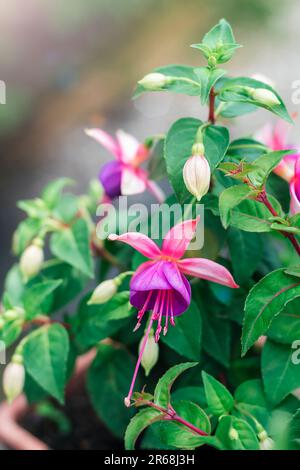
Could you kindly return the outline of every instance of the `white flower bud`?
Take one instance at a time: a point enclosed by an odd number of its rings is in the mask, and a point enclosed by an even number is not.
[[[11,321],[21,318],[23,318],[25,314],[25,310],[21,307],[15,307],[15,308],[7,310],[3,313],[4,320]]]
[[[20,267],[21,271],[25,278],[29,278],[34,276],[39,273],[40,270],[44,261],[44,254],[42,248],[43,244],[42,240],[36,239],[31,245],[26,248],[21,257],[20,262]]]
[[[88,305],[98,304],[102,304],[107,302],[108,301],[114,296],[117,291],[118,284],[117,283],[115,279],[110,279],[104,281],[97,286],[92,295],[88,303]]]
[[[153,330],[151,330],[145,347],[141,362],[141,364],[145,371],[145,375],[148,376],[150,372],[157,362],[158,361],[159,351],[159,347],[155,339]],[[142,345],[144,338],[144,336],[141,340],[139,347],[139,352],[141,352]]]
[[[3,375],[3,389],[8,401],[11,402],[21,394],[23,390],[25,379],[25,370],[23,365],[19,363],[11,362],[6,366]]]
[[[202,155],[197,154],[190,157],[186,162],[183,169],[183,177],[185,185],[187,189],[192,195],[196,197],[198,201],[208,192],[210,183],[211,173],[209,164],[206,158]]]
[[[150,73],[143,77],[138,83],[148,90],[150,90],[154,91],[160,89],[170,82],[170,78],[160,73]]]
[[[229,431],[229,436],[230,440],[237,440],[239,439],[239,435],[237,431],[237,430],[232,427],[231,427]]]
[[[267,106],[273,106],[278,105],[281,103],[280,102],[276,95],[270,90],[262,88],[257,88],[252,90],[251,95],[254,100]]]
[[[272,438],[268,437],[266,437],[266,438],[260,441],[260,450],[272,450],[274,447],[274,442]]]

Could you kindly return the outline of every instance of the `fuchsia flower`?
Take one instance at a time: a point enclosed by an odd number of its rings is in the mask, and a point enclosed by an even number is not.
[[[262,129],[255,134],[255,138],[260,141],[264,143],[266,146],[275,151],[281,150],[294,149],[295,147],[288,143],[288,128],[286,123],[280,121],[273,127],[269,124],[265,125]],[[286,155],[279,164],[273,171],[279,176],[289,182],[293,178],[295,162],[300,154],[299,149],[295,149],[295,154]]]
[[[107,149],[115,157],[116,161],[106,163],[102,168],[99,174],[99,178],[103,186],[107,196],[112,199],[121,195],[132,195],[144,192],[147,188],[157,198],[159,202],[163,202],[164,198],[164,194],[156,183],[148,178],[148,173],[139,166],[150,156],[150,150],[144,144],[140,144],[134,137],[121,130],[117,130],[115,140],[112,136],[100,129],[92,128],[85,131],[87,135],[93,138]]]
[[[294,174],[292,179],[290,183],[290,194],[291,198],[290,203],[290,211],[292,215],[294,215],[300,212],[300,156],[299,156],[295,163]]]
[[[181,259],[185,252],[190,242],[194,237],[199,218],[185,221],[174,226],[165,236],[161,249],[150,239],[145,234],[131,232],[120,235],[111,234],[108,238],[126,243],[151,260],[141,264],[131,279],[130,288],[130,303],[138,309],[137,324],[134,331],[139,328],[146,311],[151,311],[147,329],[136,366],[129,393],[125,400],[125,405],[129,406],[137,374],[141,360],[153,322],[157,320],[157,327],[154,339],[158,342],[163,327],[163,334],[167,333],[169,322],[173,327],[175,323],[175,317],[185,312],[191,302],[191,287],[185,275],[189,275],[208,280],[233,288],[239,287],[228,270],[221,265],[208,259],[198,258],[191,258]],[[162,326],[164,316],[164,327]]]

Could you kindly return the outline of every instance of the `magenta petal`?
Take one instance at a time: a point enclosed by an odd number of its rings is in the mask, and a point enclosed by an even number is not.
[[[90,129],[86,129],[85,132],[87,135],[93,138],[98,142],[118,159],[120,158],[121,150],[118,142],[109,134],[101,129],[97,128],[92,128]]]
[[[166,235],[164,239],[162,247],[162,251],[164,255],[172,257],[178,259],[182,257],[186,250],[191,240],[194,238],[197,225],[199,221],[200,217],[195,218],[197,219],[188,220],[175,225]]]
[[[204,279],[223,285],[233,288],[237,288],[239,287],[235,282],[230,272],[223,266],[211,260],[202,258],[188,258],[186,259],[180,260],[177,264],[180,271],[185,274]]]
[[[99,175],[99,179],[104,188],[106,194],[112,199],[121,195],[121,185],[122,169],[122,165],[117,161],[113,161],[105,164],[101,169]]]
[[[153,309],[157,296],[159,292],[167,290],[172,292],[172,311],[175,316],[184,312],[190,304],[191,291],[190,286],[186,278],[179,272],[174,263],[162,261],[151,263],[144,263],[135,274],[132,278],[130,285],[130,301],[132,305],[138,309],[142,309],[151,290],[153,293],[149,302],[147,310]]]
[[[134,232],[130,232],[120,235],[112,234],[107,238],[112,241],[119,241],[125,243],[129,245],[138,251],[145,256],[149,258],[156,258],[161,255],[161,251],[159,247],[148,237],[142,233]]]

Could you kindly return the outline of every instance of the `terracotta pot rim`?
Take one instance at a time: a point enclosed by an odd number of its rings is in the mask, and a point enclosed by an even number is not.
[[[27,402],[25,395],[23,393],[11,404],[5,401],[0,404],[0,442],[12,449],[17,450],[50,450],[49,446],[26,430],[19,424],[20,419],[30,411],[30,406]],[[66,394],[71,395],[83,383],[86,371],[94,358],[96,353],[95,349],[92,350],[77,358],[75,369],[74,373],[67,387]]]

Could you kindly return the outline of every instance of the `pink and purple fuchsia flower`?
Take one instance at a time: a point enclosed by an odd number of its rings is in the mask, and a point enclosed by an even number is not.
[[[154,340],[159,340],[161,332],[166,335],[169,325],[175,326],[175,318],[186,311],[191,301],[191,287],[185,275],[189,275],[221,284],[233,288],[239,288],[228,270],[221,265],[208,259],[200,258],[191,258],[181,259],[186,251],[190,241],[194,238],[199,218],[185,221],[174,226],[165,236],[161,249],[149,238],[144,234],[133,232],[126,233],[120,236],[113,234],[109,235],[109,240],[123,242],[129,245],[151,260],[141,264],[131,279],[130,288],[130,303],[138,309],[137,322],[134,332],[141,326],[142,319],[147,311],[151,312],[130,388],[128,395],[125,399],[125,405],[129,406],[142,356],[154,321],[158,321]]]
[[[295,153],[293,154],[286,155],[273,171],[279,176],[289,182],[293,179],[295,162],[300,154],[300,149],[296,148],[288,142],[288,127],[286,123],[280,121],[273,127],[269,123],[265,125],[262,129],[255,134],[255,138],[263,143],[272,150],[275,151],[293,149],[295,149]]]
[[[290,203],[290,211],[292,215],[296,215],[294,214],[300,213],[300,156],[299,156],[295,164],[294,173],[294,175],[290,183],[290,194],[291,198]]]
[[[156,183],[148,178],[148,173],[139,166],[150,157],[150,149],[145,145],[140,143],[132,136],[121,130],[116,131],[116,139],[101,129],[93,128],[85,131],[87,135],[93,138],[107,149],[114,156],[116,160],[105,164],[102,168],[99,174],[99,178],[104,188],[106,195],[111,199],[124,195],[127,196],[142,193],[147,189],[156,197],[159,202],[163,202],[164,198],[164,194]]]

